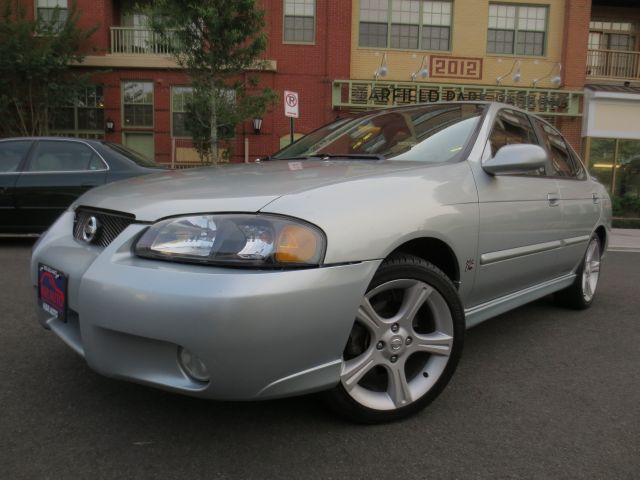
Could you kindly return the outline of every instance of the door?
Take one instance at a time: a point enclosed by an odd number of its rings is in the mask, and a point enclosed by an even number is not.
[[[87,144],[78,140],[41,140],[36,142],[30,154],[24,169],[15,186],[15,199],[21,230],[32,232],[41,232],[47,229],[71,204],[79,196],[90,188],[104,184],[106,179],[107,166],[100,156]]]
[[[556,264],[556,255],[560,242],[562,218],[559,200],[559,190],[556,180],[546,175],[547,167],[523,174],[491,176],[482,171],[476,179],[478,189],[480,222],[478,242],[478,264],[470,305],[477,305],[549,280],[560,274]],[[496,115],[482,159],[483,163],[489,161],[502,146],[513,144],[538,144],[538,140],[528,116],[520,112],[503,108]]]
[[[555,128],[537,119],[535,121],[538,132],[549,155],[552,173],[556,177],[561,200],[562,222],[562,246],[558,253],[558,264],[563,273],[570,273],[578,265],[586,250],[588,242],[600,215],[600,201],[597,184],[590,181],[579,158],[559,132]]]
[[[152,133],[128,132],[124,132],[124,144],[128,147],[148,158],[153,160],[155,158],[154,147],[154,138]]]
[[[0,233],[20,233],[17,226],[19,222],[15,202],[15,186],[25,159],[33,142],[30,140],[12,140],[0,142]]]

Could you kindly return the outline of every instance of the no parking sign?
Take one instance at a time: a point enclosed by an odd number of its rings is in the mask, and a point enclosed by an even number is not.
[[[295,118],[299,118],[299,101],[297,92],[290,91],[284,90],[284,96],[285,116]]]

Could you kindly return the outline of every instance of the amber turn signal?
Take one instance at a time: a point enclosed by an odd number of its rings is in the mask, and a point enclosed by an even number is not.
[[[288,263],[303,263],[310,262],[317,256],[318,250],[318,241],[316,237],[316,233],[307,227],[295,225],[287,225],[281,231],[278,238],[275,257],[277,262]]]

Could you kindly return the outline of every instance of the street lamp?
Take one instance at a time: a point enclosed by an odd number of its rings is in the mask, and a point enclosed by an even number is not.
[[[427,64],[427,60],[428,56],[424,55],[420,66],[418,70],[412,73],[411,73],[410,77],[412,81],[415,81],[417,77],[419,77],[424,80],[428,78],[429,76],[429,69]]]
[[[261,130],[263,119],[259,117],[257,117],[252,120],[254,130],[254,134],[259,135]]]
[[[115,130],[115,126],[114,122],[111,118],[107,118],[105,122],[105,126],[107,134],[108,133],[113,133]]]
[[[381,58],[381,63],[379,68],[375,70],[374,75],[374,80],[377,81],[379,77],[386,77],[388,73],[387,58],[387,53],[384,53],[382,59]]]
[[[549,81],[554,87],[558,88],[561,84],[562,80],[561,75],[562,69],[562,65],[560,62],[556,62],[552,67],[548,74],[542,77],[534,79],[532,82],[532,87],[537,87],[539,82],[544,79],[551,77]],[[558,70],[556,74],[552,78],[551,76],[556,68],[556,66]]]
[[[511,74],[511,76],[513,83],[518,83],[521,79],[521,67],[520,69],[521,64],[520,60],[515,60],[511,67],[511,69],[505,74],[496,78],[496,84],[501,85],[504,78]]]

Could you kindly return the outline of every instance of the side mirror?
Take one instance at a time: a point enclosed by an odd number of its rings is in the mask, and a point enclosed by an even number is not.
[[[530,144],[514,144],[512,145],[506,145],[499,149],[495,156],[482,165],[483,170],[490,175],[511,174],[523,173],[533,171],[545,167],[548,160],[545,150],[541,146]]]

